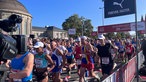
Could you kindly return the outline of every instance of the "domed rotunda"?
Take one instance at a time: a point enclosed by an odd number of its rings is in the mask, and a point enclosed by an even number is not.
[[[7,18],[12,14],[16,14],[22,16],[23,20],[21,24],[20,23],[20,28],[18,28],[18,30],[16,32],[10,33],[14,35],[15,34],[21,34],[29,36],[31,34],[32,30],[32,26],[31,21],[32,23],[32,17],[30,13],[29,15],[29,13],[23,4],[22,4],[17,0],[0,0],[0,20],[6,19]]]

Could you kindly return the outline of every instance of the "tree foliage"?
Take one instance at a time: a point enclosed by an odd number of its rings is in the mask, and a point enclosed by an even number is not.
[[[84,29],[83,34],[90,37],[90,35],[93,29],[93,27],[91,23],[91,20],[87,19],[83,18],[85,17],[80,17],[76,14],[75,14],[71,16],[64,21],[66,22],[63,22],[62,26],[64,30],[65,30],[69,31],[67,30],[75,28],[76,30],[76,34],[74,35],[69,35],[70,37],[74,37],[74,38],[78,36],[81,36],[82,34],[82,26],[83,28],[84,26],[83,31]]]
[[[140,38],[144,38],[144,34],[141,34],[139,30],[138,33],[138,37]]]
[[[105,35],[108,39],[115,38],[116,37],[114,32],[110,33],[106,33]]]

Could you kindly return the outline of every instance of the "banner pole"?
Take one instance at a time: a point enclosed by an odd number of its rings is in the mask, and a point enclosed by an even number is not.
[[[136,72],[137,82],[139,82],[139,77],[138,64],[138,59],[139,61],[138,54],[138,36],[137,23],[137,13],[136,0],[134,0],[135,2],[135,27],[136,39],[136,65],[137,63],[136,68]]]

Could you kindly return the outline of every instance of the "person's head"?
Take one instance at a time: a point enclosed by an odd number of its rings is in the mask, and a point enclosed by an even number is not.
[[[34,50],[35,49],[37,53],[43,53],[44,45],[44,43],[40,42],[36,42],[34,46]]]
[[[47,43],[47,38],[43,38],[42,37],[41,42],[46,43]]]
[[[58,44],[54,41],[52,41],[50,45],[52,49],[56,49],[57,45]]]
[[[94,42],[95,44],[99,44],[99,42],[100,44],[99,39],[95,39]]]
[[[127,45],[130,45],[131,43],[130,39],[129,41],[128,39],[126,42]]]
[[[104,35],[100,34],[102,35],[98,35],[99,42],[102,44],[105,44],[105,39]]]
[[[60,45],[65,46],[66,46],[66,41],[64,40],[62,40]]]
[[[54,39],[56,40],[52,40],[56,42],[57,46],[60,46],[62,41],[59,39]],[[51,40],[51,42],[52,42],[52,41]]]
[[[124,45],[124,41],[122,40],[120,40],[120,44],[123,45]]]
[[[76,41],[76,42],[79,46],[81,43],[81,38],[77,38]]]
[[[69,40],[66,41],[66,46],[70,46],[71,44]]]
[[[74,39],[72,38],[69,39],[69,40],[71,44],[74,43]]]
[[[115,41],[118,42],[119,42],[119,38],[116,38]]]
[[[85,36],[81,36],[81,42],[83,45],[87,43],[87,37]]]

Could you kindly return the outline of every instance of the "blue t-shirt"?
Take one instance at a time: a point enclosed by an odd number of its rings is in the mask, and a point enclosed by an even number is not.
[[[72,55],[73,51],[73,47],[71,45],[70,47],[66,47],[68,51],[68,53],[71,55],[66,55],[66,58],[69,59],[71,58],[72,60],[74,57],[73,53]]]

